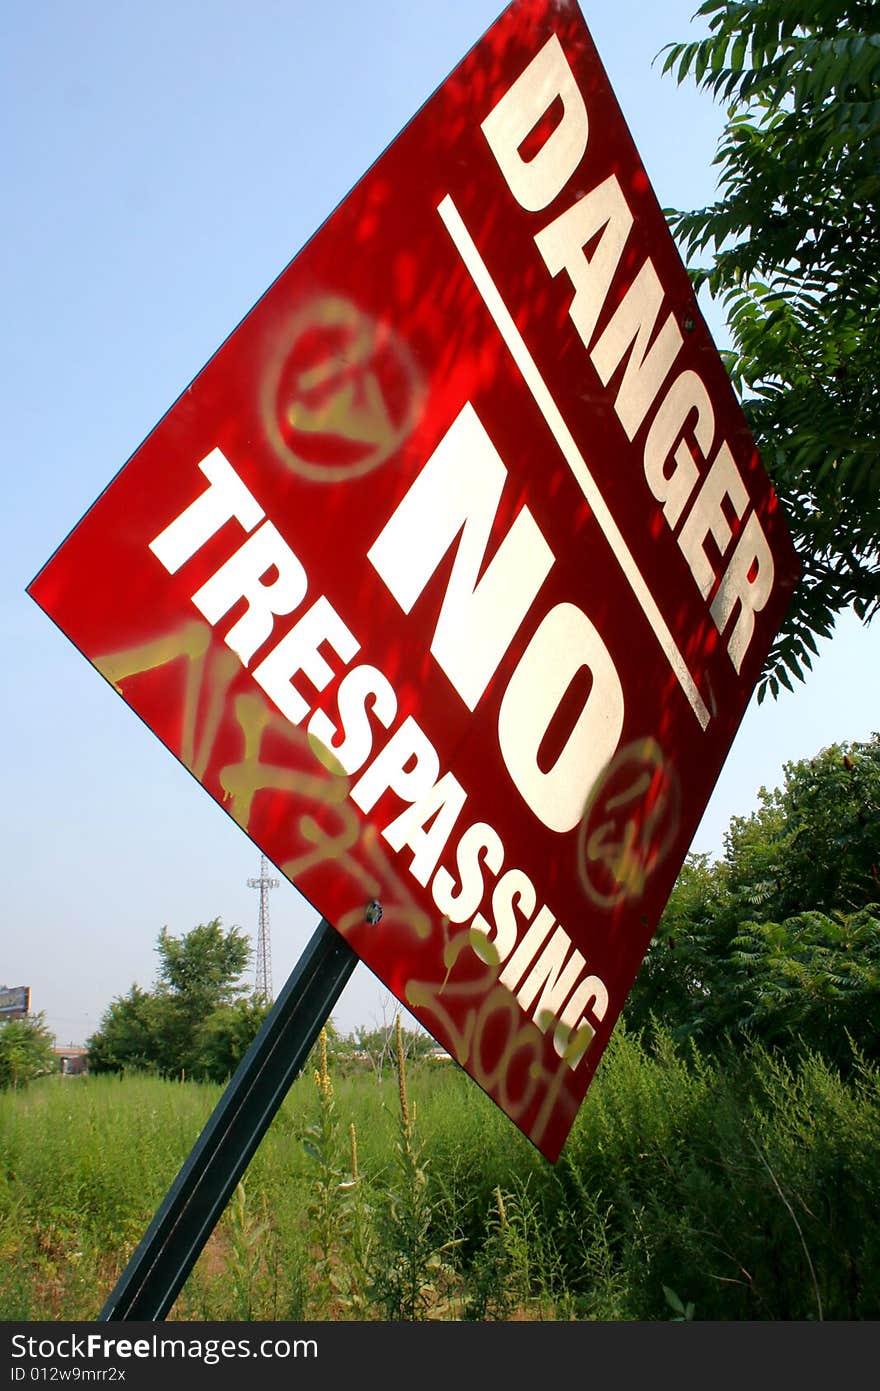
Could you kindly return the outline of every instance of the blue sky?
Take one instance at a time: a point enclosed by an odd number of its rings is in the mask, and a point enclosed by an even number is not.
[[[156,935],[164,925],[177,934],[214,916],[256,932],[258,899],[245,881],[259,872],[259,853],[27,598],[24,587],[149,431],[279,272],[499,13],[495,0],[449,0],[434,6],[340,0],[329,10],[297,0],[156,0],[150,5],[13,0],[5,14],[3,57],[4,159],[2,398],[3,461],[2,632],[7,657],[2,696],[5,795],[2,800],[5,905],[0,984],[28,984],[60,1043],[84,1041],[112,997],[154,979]],[[723,116],[710,99],[661,76],[655,56],[664,43],[700,33],[689,21],[695,0],[582,0],[583,11],[661,204],[693,207],[714,196],[712,159]],[[837,740],[865,738],[879,725],[880,623],[868,631],[849,618],[827,644],[806,687],[748,711],[692,848],[718,854],[729,817],[752,810],[759,786],[779,783],[783,765]],[[273,966],[276,991],[295,964],[318,918],[296,889],[284,882],[271,899]],[[391,1014],[387,991],[360,965],[333,1015],[343,1031]],[[723,323],[709,313],[717,341],[723,342]]]

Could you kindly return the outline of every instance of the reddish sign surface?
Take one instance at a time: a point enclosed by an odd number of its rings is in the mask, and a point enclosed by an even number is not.
[[[518,0],[505,12],[267,292],[141,446],[32,584],[32,595],[211,794],[551,1161],[556,1159],[632,982],[715,782],[796,579],[797,565],[777,504],[577,5],[561,0]]]

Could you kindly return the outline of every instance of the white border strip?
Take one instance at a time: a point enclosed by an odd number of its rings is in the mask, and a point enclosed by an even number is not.
[[[710,715],[691,673],[573,437],[451,197],[447,194],[438,206],[437,211],[485,303],[599,524],[633,592],[702,728],[708,727]]]

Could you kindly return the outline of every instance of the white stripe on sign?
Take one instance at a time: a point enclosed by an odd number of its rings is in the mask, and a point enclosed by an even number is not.
[[[710,715],[692,675],[572,435],[451,197],[446,194],[437,210],[472,279],[514,359],[530,391],[598,522],[702,729],[708,726]]]

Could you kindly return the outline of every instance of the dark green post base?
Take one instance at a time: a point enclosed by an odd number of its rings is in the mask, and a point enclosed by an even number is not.
[[[100,1314],[99,1320],[155,1321],[165,1319],[262,1138],[309,1053],[359,958],[326,920],[322,920],[184,1164]]]

